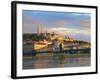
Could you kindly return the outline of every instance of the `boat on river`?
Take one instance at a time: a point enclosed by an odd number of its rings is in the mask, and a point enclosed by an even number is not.
[[[44,41],[41,41],[33,43],[32,49],[35,50],[40,50],[47,47],[53,43],[51,42]]]

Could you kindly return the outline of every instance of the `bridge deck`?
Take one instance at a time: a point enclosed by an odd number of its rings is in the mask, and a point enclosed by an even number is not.
[[[81,52],[85,53],[89,53],[90,52],[90,48],[85,48],[83,49],[72,49],[59,51],[48,50],[40,51],[36,51],[24,52],[23,55],[26,56],[24,55],[28,56],[31,55],[29,56],[39,54],[52,53],[67,53],[65,54],[70,53],[71,55],[71,53],[75,54]]]
[[[52,50],[48,51],[38,51],[34,52],[37,54],[38,53],[61,53],[65,52],[65,53],[69,52],[73,52],[82,51],[87,51],[85,52],[90,51],[90,48],[86,48],[84,49],[74,49],[66,50],[58,51],[60,50],[56,51],[50,51]]]

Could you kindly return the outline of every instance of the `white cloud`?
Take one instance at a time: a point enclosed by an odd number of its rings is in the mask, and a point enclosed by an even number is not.
[[[51,28],[52,31],[60,32],[65,33],[78,34],[90,34],[90,30],[82,29],[69,28]]]

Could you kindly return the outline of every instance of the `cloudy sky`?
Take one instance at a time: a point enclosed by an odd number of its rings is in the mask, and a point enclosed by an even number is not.
[[[90,30],[91,24],[90,22],[91,18],[91,14],[85,13],[81,13],[65,12],[57,12],[45,11],[41,11],[27,10],[23,10],[22,13],[22,19],[23,33],[36,33],[37,26],[39,26],[40,25],[42,29],[43,33],[44,32],[47,30],[49,32],[55,32],[59,34],[66,35],[79,40],[82,40],[90,42]]]

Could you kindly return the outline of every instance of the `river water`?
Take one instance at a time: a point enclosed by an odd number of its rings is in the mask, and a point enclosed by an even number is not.
[[[37,69],[50,68],[54,68],[69,67],[79,67],[90,66],[91,64],[91,58],[90,53],[71,54],[69,53],[70,54],[61,53],[61,55],[53,53],[41,53],[34,56],[30,55],[33,54],[34,54],[32,50],[32,45],[24,45],[23,48],[23,69]],[[27,55],[24,55],[25,54]]]

